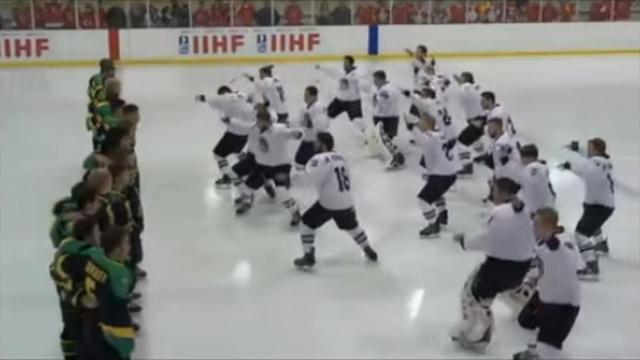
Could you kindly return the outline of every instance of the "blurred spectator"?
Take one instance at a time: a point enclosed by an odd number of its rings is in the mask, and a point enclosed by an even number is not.
[[[494,5],[498,5],[502,8],[502,4],[493,4],[491,1],[485,0],[481,1],[469,2],[469,6],[473,9],[469,9],[470,18],[468,22],[491,23],[495,22],[499,20],[499,16]]]
[[[557,9],[551,1],[547,1],[542,10],[542,21],[545,22],[553,22],[558,20],[558,11]]]
[[[378,0],[378,2],[376,8],[376,23],[379,24],[389,24],[389,23],[391,16],[391,11],[389,7],[390,3],[389,0]]]
[[[607,21],[611,19],[611,0],[596,0],[592,2],[590,13],[590,21]]]
[[[117,5],[113,5],[106,11],[105,18],[106,24],[108,28],[126,28],[127,24],[127,17],[125,12],[122,7]]]
[[[137,1],[130,4],[130,11],[131,27],[136,28],[143,28],[147,27],[147,21],[146,17],[147,13],[147,7],[145,2]]]
[[[35,2],[34,5],[34,15],[36,28],[44,28],[47,19],[46,14],[46,12],[43,6],[42,7],[42,2]]]
[[[460,3],[461,2],[457,2],[452,4],[449,6],[449,18],[448,22],[451,23],[465,23],[466,19],[465,17],[466,15],[464,4]]]
[[[630,20],[631,18],[632,4],[632,0],[615,0],[614,7],[614,20]]]
[[[67,29],[73,29],[77,28],[75,12],[75,0],[67,0],[66,4],[62,7],[61,11],[63,22],[63,27]]]
[[[364,25],[371,25],[377,23],[377,17],[378,9],[376,5],[373,1],[360,1],[356,13],[357,23]]]
[[[566,22],[574,21],[573,20],[576,14],[576,4],[574,1],[570,0],[562,0],[561,5],[560,3],[561,11],[560,13],[561,21]]]
[[[533,1],[528,4],[527,9],[527,21],[530,22],[540,22],[541,15],[541,11],[540,2],[538,1]]]
[[[393,13],[392,24],[415,24],[415,17],[417,13],[416,9],[413,3],[404,1],[400,3],[398,2],[394,3],[393,8]]]
[[[351,10],[344,1],[340,1],[336,7],[331,13],[332,22],[336,25],[347,25],[351,24]]]
[[[447,10],[445,6],[442,2],[441,0],[437,0],[433,2],[432,1],[431,18],[431,23],[436,24],[442,24],[447,22],[448,16]]]
[[[416,11],[416,15],[414,19],[415,23],[418,24],[426,24],[430,23],[430,6],[428,2],[419,2],[419,7]]]
[[[237,8],[235,12],[235,26],[253,26],[255,22],[256,10],[253,4],[246,0],[244,0]]]
[[[230,22],[231,11],[229,3],[221,1],[215,1],[212,5],[210,10],[211,18],[211,25],[221,27],[230,26],[231,20]]]
[[[32,23],[31,8],[30,3],[19,3],[14,6],[13,10],[13,14],[14,28],[23,30],[27,29],[31,29],[33,24]],[[11,28],[7,22],[7,28]],[[0,20],[2,20],[2,17],[0,13]]]
[[[79,14],[78,14],[80,25],[79,23],[79,27],[83,29],[96,29],[96,16],[95,9],[91,3],[85,3],[82,9],[79,9]]]
[[[183,3],[181,6],[178,2],[178,0],[171,0],[171,6],[170,10],[171,20],[171,25],[175,27],[189,27],[189,16],[190,18],[189,12],[188,3]]]
[[[278,25],[280,22],[280,15],[277,10],[273,9],[271,6],[271,0],[265,0],[262,7],[258,9],[255,15],[255,21],[258,26],[265,26]]]
[[[57,0],[50,0],[45,3],[45,11],[46,21],[45,26],[52,28],[59,28],[64,27],[64,18],[63,7],[61,3]]]
[[[319,7],[318,13],[316,16],[316,24],[319,25],[329,25],[332,23],[331,18],[331,14],[329,6],[329,3],[326,1],[322,1],[322,2]]]
[[[207,9],[204,1],[200,1],[198,5],[193,14],[193,19],[192,19],[194,27],[207,27],[212,25],[212,21],[210,12]]]
[[[285,25],[290,26],[296,26],[303,25],[303,20],[304,14],[302,9],[298,3],[294,0],[290,0],[287,4],[284,13]]]

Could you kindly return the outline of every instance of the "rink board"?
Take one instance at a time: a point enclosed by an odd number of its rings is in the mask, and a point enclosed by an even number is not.
[[[406,59],[405,48],[413,48],[418,44],[427,44],[434,56],[441,58],[493,58],[498,57],[640,55],[640,22],[618,22],[612,23],[512,24],[481,24],[428,26],[412,25],[260,28],[154,29],[102,30],[14,31],[0,31],[0,67],[63,67],[96,66],[96,59],[107,57],[127,65],[193,65],[247,63],[267,64],[272,63],[338,61],[347,53],[360,59],[381,60]]]

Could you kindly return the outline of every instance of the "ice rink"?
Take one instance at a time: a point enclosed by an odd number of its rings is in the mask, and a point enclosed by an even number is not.
[[[470,179],[459,180],[449,198],[450,226],[439,239],[419,240],[418,231],[425,226],[415,198],[423,183],[415,168],[386,174],[380,161],[369,157],[345,115],[331,124],[338,148],[351,162],[359,218],[380,255],[380,264],[367,264],[350,238],[331,225],[318,232],[318,264],[314,273],[300,273],[291,264],[301,251],[298,233],[287,228],[286,210],[260,193],[252,210],[246,217],[236,218],[228,191],[217,191],[211,182],[219,175],[210,151],[224,130],[214,111],[193,101],[195,93],[210,93],[233,76],[258,68],[253,66],[130,67],[119,70],[126,99],[141,106],[142,119],[137,148],[147,229],[143,235],[148,280],[140,285],[144,309],[138,320],[142,327],[134,358],[296,358],[300,357],[417,358],[474,358],[479,356],[459,350],[448,338],[449,329],[459,317],[459,292],[470,270],[484,258],[481,253],[465,253],[450,240],[452,232],[480,230],[487,210],[480,201],[486,194],[487,170],[481,169]],[[640,57],[633,56],[451,60],[440,59],[439,72],[473,71],[482,87],[493,90],[514,119],[523,143],[536,142],[551,168],[563,224],[572,231],[581,211],[583,184],[576,176],[554,169],[568,155],[561,145],[599,135],[607,140],[617,183],[617,210],[605,228],[610,240],[611,256],[601,261],[601,282],[583,284],[583,307],[564,349],[573,358],[640,358]],[[58,303],[47,269],[54,253],[48,236],[52,203],[66,194],[81,175],[81,163],[91,150],[90,136],[84,129],[87,83],[95,69],[60,69],[0,70],[0,358],[58,358],[58,333],[61,327]],[[508,308],[496,300],[496,332],[485,358],[504,358],[523,348],[535,335],[519,328]],[[292,115],[301,107],[303,87],[319,82],[325,100],[334,86],[308,64],[276,65],[275,72],[285,84]],[[411,83],[408,61],[361,63],[370,70],[385,69],[393,83],[408,87]],[[306,178],[295,177],[293,191],[304,209],[316,198]],[[461,126],[461,117],[453,118]]]

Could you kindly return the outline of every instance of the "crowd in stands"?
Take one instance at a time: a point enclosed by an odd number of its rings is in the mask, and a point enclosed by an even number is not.
[[[546,22],[631,20],[640,18],[640,0],[435,0],[429,1],[407,0],[358,0],[354,1],[298,0],[152,0],[123,0],[106,2],[95,0],[17,0],[0,2],[0,29],[30,29],[34,28],[65,29],[172,27],[279,26],[373,24],[420,24],[518,22]]]

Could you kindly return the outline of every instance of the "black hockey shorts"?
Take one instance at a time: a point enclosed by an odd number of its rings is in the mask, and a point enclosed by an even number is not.
[[[256,169],[257,165],[255,158],[255,155],[251,153],[247,153],[236,163],[232,166],[232,170],[237,176],[241,178],[250,174]]]
[[[614,212],[614,208],[607,207],[602,205],[588,204],[583,204],[583,213],[576,227],[576,232],[587,237],[592,237],[603,225]]]
[[[313,141],[302,141],[299,146],[295,156],[295,163],[299,165],[306,165],[309,160],[315,155],[317,154],[317,151]]]
[[[481,138],[484,133],[484,128],[487,122],[485,118],[479,117],[480,118],[469,119],[467,127],[460,132],[458,139],[461,143],[466,146],[470,146]]]
[[[320,227],[330,220],[333,219],[339,229],[346,231],[356,229],[358,226],[355,209],[353,208],[342,210],[331,210],[324,208],[318,201],[303,213],[302,222],[311,229],[316,229]]]
[[[238,135],[227,131],[223,135],[213,150],[214,154],[223,158],[228,156],[231,154],[236,154],[241,153],[248,141],[248,136],[244,135]]]
[[[266,180],[273,180],[276,186],[289,188],[291,183],[290,172],[291,174],[291,165],[289,164],[274,166],[268,166],[257,164],[255,169],[249,176],[245,183],[250,188],[254,190],[258,189],[263,185]]]
[[[418,118],[421,118],[421,114],[419,110],[416,106],[412,104],[409,110],[409,113],[414,116]]]
[[[455,175],[448,176],[432,175],[428,175],[427,182],[417,196],[429,204],[433,203],[444,195],[451,187],[455,183],[457,176]]]
[[[286,123],[288,122],[289,114],[287,113],[278,113],[277,116],[277,122],[280,123]]]
[[[374,115],[373,120],[375,126],[382,121],[383,131],[392,139],[396,137],[398,132],[399,118],[397,117],[375,117]]]
[[[66,358],[72,358],[79,351],[82,339],[82,319],[79,311],[70,304],[61,301],[60,303],[63,325],[63,329],[60,335],[61,348]]]
[[[521,261],[514,261],[498,259],[491,257],[487,257],[478,271],[472,285],[471,292],[477,300],[491,299],[495,298],[497,294],[518,287],[522,282],[531,265],[531,260]]]
[[[332,102],[328,105],[327,111],[329,118],[333,119],[335,118],[344,112],[347,112],[350,120],[352,121],[357,118],[363,118],[362,109],[362,105],[361,100],[345,101],[334,98]]]
[[[537,291],[523,308],[518,317],[518,321],[521,326],[526,329],[533,330],[539,327],[537,341],[550,345],[558,349],[562,349],[563,342],[566,340],[572,328],[579,313],[580,308],[576,306],[568,304],[553,304],[542,302]]]

